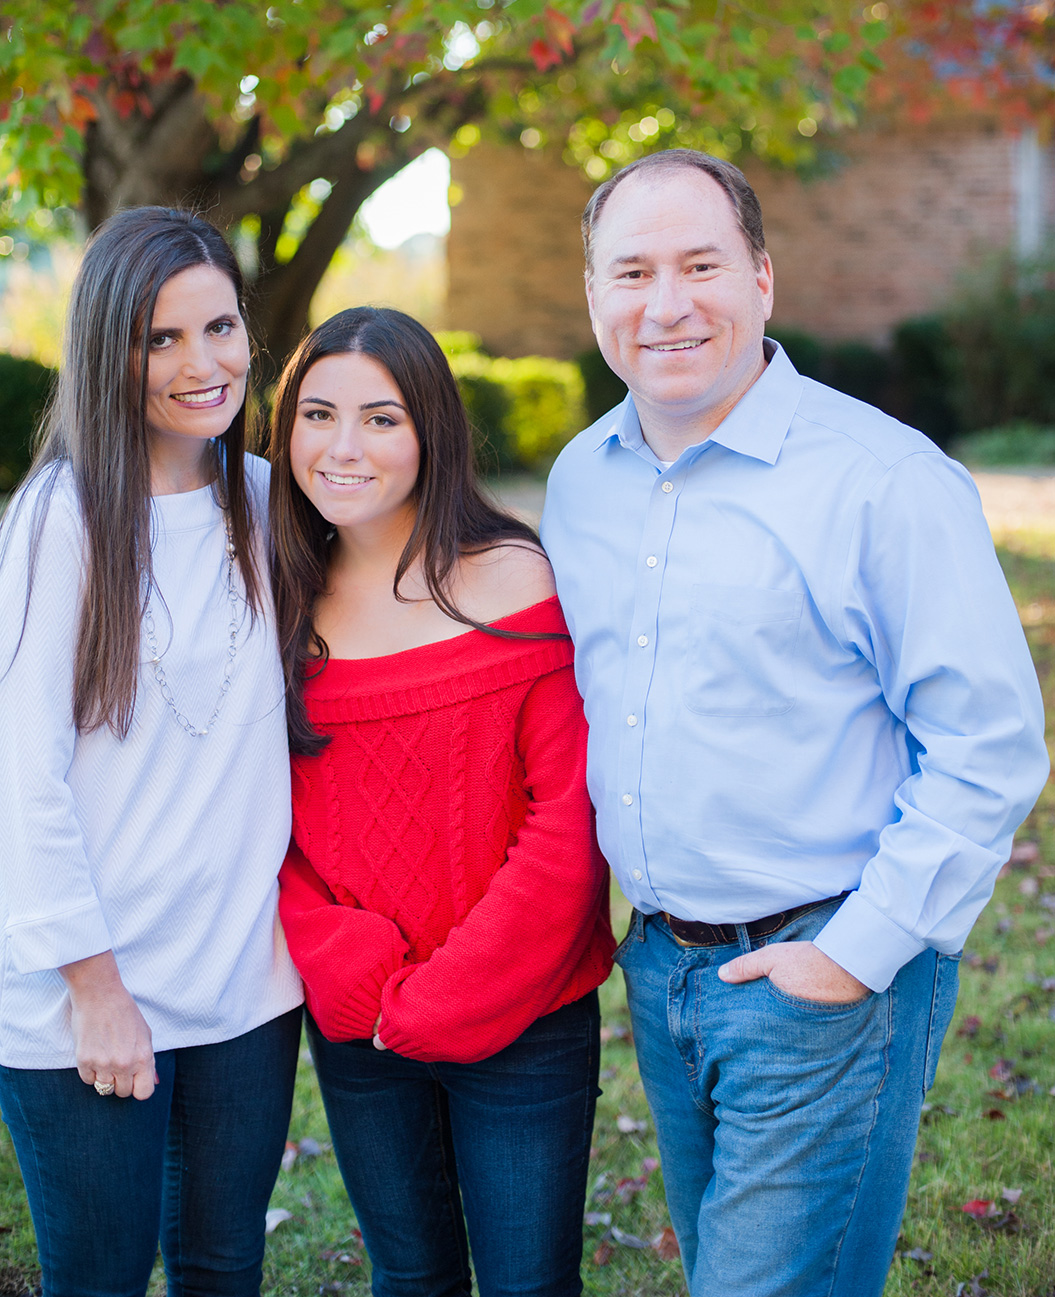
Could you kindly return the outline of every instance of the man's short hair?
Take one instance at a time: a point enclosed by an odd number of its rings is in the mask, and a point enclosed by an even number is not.
[[[728,196],[756,268],[760,266],[766,252],[761,209],[757,196],[742,172],[733,164],[696,150],[677,148],[646,155],[623,168],[594,191],[583,213],[582,226],[587,278],[593,278],[592,247],[593,234],[604,206],[617,186],[632,175],[647,175],[654,172],[693,169],[701,171],[715,181]]]

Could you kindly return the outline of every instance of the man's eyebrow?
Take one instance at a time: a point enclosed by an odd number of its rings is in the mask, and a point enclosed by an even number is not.
[[[704,256],[725,255],[722,248],[716,244],[709,244],[698,247],[687,249],[680,253],[681,259],[689,259]],[[649,259],[646,254],[627,254],[610,259],[608,264],[613,267],[636,264]]]

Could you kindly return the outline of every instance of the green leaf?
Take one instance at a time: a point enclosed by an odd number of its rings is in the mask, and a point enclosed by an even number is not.
[[[834,87],[841,93],[850,98],[857,98],[865,88],[870,78],[868,72],[859,65],[851,65],[838,69],[832,78]]]

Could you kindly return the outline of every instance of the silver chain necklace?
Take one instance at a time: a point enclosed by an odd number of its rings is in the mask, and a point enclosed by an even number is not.
[[[149,599],[144,614],[144,628],[154,676],[164,699],[180,727],[194,738],[207,736],[217,719],[225,699],[231,687],[231,671],[236,657],[239,626],[239,597],[234,578],[235,548],[228,514],[224,511],[226,580],[230,619],[228,629],[228,641],[222,681],[215,705],[206,725],[198,730],[177,705],[160,659],[153,615]]]

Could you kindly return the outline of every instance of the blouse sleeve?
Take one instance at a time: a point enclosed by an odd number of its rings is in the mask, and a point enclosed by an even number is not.
[[[72,717],[72,692],[83,566],[83,533],[79,514],[63,482],[54,489],[40,534],[30,590],[29,557],[38,490],[31,487],[11,505],[0,548],[0,799],[6,839],[2,877],[7,912],[4,933],[13,965],[23,975],[54,968],[110,949],[111,940],[94,884],[68,778],[77,739]]]
[[[527,693],[518,720],[517,739],[529,801],[527,816],[485,895],[426,962],[399,970],[389,979],[382,996],[381,1038],[390,1049],[422,1061],[476,1062],[507,1046],[559,999],[599,928],[611,949],[607,917],[607,866],[596,844],[592,811],[585,783],[586,725],[570,665],[539,678]],[[603,981],[608,962],[596,978]]]
[[[294,840],[290,846],[280,874],[280,914],[290,953],[303,979],[308,1007],[325,1038],[335,1041],[371,1037],[381,1009],[381,992],[386,980],[402,965],[409,948],[395,924],[381,915],[346,904],[340,904]]]

